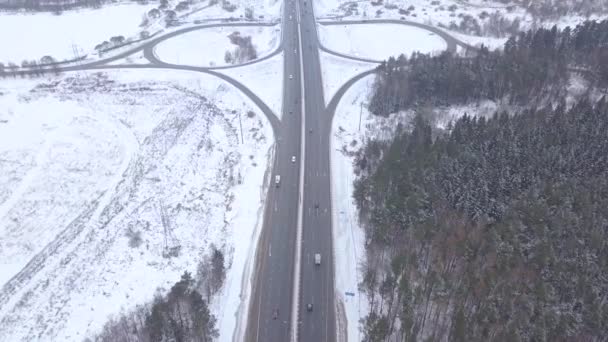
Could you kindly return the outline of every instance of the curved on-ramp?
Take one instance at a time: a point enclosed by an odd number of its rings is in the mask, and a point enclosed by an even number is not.
[[[453,53],[455,53],[458,46],[468,49],[477,50],[474,47],[456,38],[437,27],[415,22],[405,20],[387,19],[374,19],[370,20],[318,20],[317,23],[324,26],[341,25],[351,25],[374,24],[395,24],[419,28],[434,33],[445,41],[447,45],[446,51]],[[373,59],[349,55],[328,48],[319,41],[319,48],[323,51],[340,57],[363,62],[380,63],[383,61]]]

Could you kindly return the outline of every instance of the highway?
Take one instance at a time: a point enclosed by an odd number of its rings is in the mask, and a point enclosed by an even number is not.
[[[320,47],[312,2],[302,0],[301,21],[301,29],[304,65],[303,70],[305,85],[305,125],[307,132],[305,143],[306,163],[304,171],[302,258],[300,304],[298,335],[300,341],[316,341],[323,342],[336,340],[333,256],[332,231],[329,139],[331,128],[331,117],[327,114],[325,106],[319,54]],[[320,266],[314,266],[314,253],[321,253],[322,261]],[[309,312],[305,306],[313,303],[313,311]]]
[[[165,63],[154,54],[154,47],[161,42],[194,30],[226,26],[269,26],[277,23],[223,23],[192,26],[176,30],[104,59],[80,64],[61,66],[52,71],[60,72],[84,70],[131,69],[162,69],[185,70],[206,73],[220,78],[233,85],[251,99],[267,117],[272,126],[276,141],[268,191],[264,211],[264,221],[256,252],[247,322],[242,322],[246,327],[244,335],[246,341],[265,342],[331,342],[336,341],[336,305],[334,295],[334,275],[331,194],[330,139],[332,119],[340,98],[353,83],[376,70],[368,70],[348,80],[325,106],[319,51],[323,51],[347,58],[363,60],[326,49],[319,41],[311,0],[286,0],[283,6],[281,42],[277,50],[259,59],[244,64],[253,64],[283,52],[284,59],[282,105],[282,119],[278,119],[264,102],[249,88],[219,71],[228,68],[242,66],[202,67]],[[395,20],[326,21],[319,24],[328,25],[395,23],[419,27],[434,32],[446,40],[449,51],[455,51],[457,45],[467,46],[438,29],[426,25]],[[33,262],[9,282],[0,296],[15,290],[29,276],[35,273],[40,262]],[[149,60],[150,64],[107,64],[140,52]],[[5,75],[29,74],[36,71],[20,70]],[[321,254],[321,265],[314,265],[315,253]],[[235,333],[233,339],[240,342],[241,336]],[[275,176],[280,176],[280,183],[275,185]],[[43,255],[33,260],[44,260]],[[306,309],[310,303],[313,310]]]
[[[271,184],[266,203],[264,223],[257,249],[253,281],[252,295],[250,303],[246,334],[246,341],[290,341],[292,310],[292,293],[294,274],[294,262],[296,246],[296,233],[298,218],[301,136],[302,120],[300,54],[296,17],[295,2],[287,1],[283,5],[282,40],[284,55],[283,97],[282,108],[283,112],[280,132],[277,132],[277,139]],[[280,175],[281,179],[278,188],[275,183],[275,175]],[[291,161],[295,156],[295,162]]]
[[[326,113],[319,55],[319,44],[313,10],[309,1],[286,1],[283,11],[284,81],[283,118],[283,131],[280,137],[288,137],[278,141],[275,170],[281,173],[282,183],[280,187],[270,191],[262,237],[258,246],[257,265],[247,333],[247,341],[290,341],[291,308],[294,299],[290,296],[294,283],[294,260],[297,256],[294,241],[296,236],[298,204],[302,195],[301,272],[298,279],[300,288],[297,308],[297,335],[299,341],[336,341],[333,257],[332,241],[329,144],[331,116]],[[303,98],[305,137],[303,176],[303,193],[298,195],[297,165],[290,165],[285,150],[293,151],[300,146],[301,116],[299,98]],[[314,265],[315,253],[321,254],[321,265]],[[278,319],[273,319],[278,307]],[[312,304],[312,311],[308,310],[308,304]],[[290,152],[299,157],[300,153]]]

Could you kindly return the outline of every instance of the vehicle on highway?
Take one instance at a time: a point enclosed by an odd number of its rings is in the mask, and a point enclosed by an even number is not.
[[[280,175],[276,175],[275,178],[275,186],[278,187],[279,187],[280,183]]]
[[[296,159],[296,157],[294,156],[292,156],[291,161],[293,163],[295,163]]]
[[[275,321],[278,317],[278,309],[275,309],[273,313],[273,318]]]
[[[289,77],[289,79],[293,79],[293,75],[290,74]]]
[[[319,208],[319,205],[317,201],[314,206],[316,210],[317,209]]]
[[[310,303],[308,304],[307,305],[307,311],[312,312],[313,310],[313,305],[314,304]]]
[[[321,255],[320,253],[316,253],[315,256],[315,265],[320,265],[321,263]]]

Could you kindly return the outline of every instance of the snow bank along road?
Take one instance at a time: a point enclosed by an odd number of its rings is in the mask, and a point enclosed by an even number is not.
[[[168,69],[200,72],[219,77],[238,88],[258,106],[271,123],[277,141],[272,175],[281,175],[280,185],[270,187],[266,203],[264,223],[257,250],[252,293],[245,336],[237,332],[234,336],[234,340],[281,342],[295,339],[303,341],[336,341],[336,316],[334,293],[333,249],[332,245],[329,143],[332,117],[340,98],[351,85],[374,70],[365,71],[347,82],[325,107],[319,55],[319,49],[347,58],[359,59],[333,52],[319,43],[313,9],[309,1],[287,0],[283,7],[282,40],[277,50],[262,58],[248,63],[255,63],[284,51],[283,122],[279,121],[266,104],[250,89],[232,78],[213,70],[242,66],[202,67],[164,63],[154,53],[154,48],[158,43],[185,33],[206,28],[233,26],[269,26],[275,23],[231,22],[187,27],[150,40],[132,49],[108,58],[84,64],[61,67],[57,71],[101,70],[106,69]],[[396,23],[424,28],[445,39],[450,51],[454,51],[457,44],[467,46],[444,32],[430,26],[396,20],[374,21],[342,21],[321,23],[327,25],[335,25],[371,23]],[[107,65],[141,51],[151,64],[123,65]],[[296,231],[299,205],[301,205],[302,227],[301,255],[296,256]],[[305,156],[300,155],[303,123],[306,127]],[[314,266],[313,257],[317,252],[323,256],[321,266]],[[299,282],[299,291],[294,304],[293,298],[294,279]],[[301,273],[293,275],[295,260],[301,260]],[[300,172],[304,173],[303,194],[298,191]],[[300,170],[300,160],[304,156],[304,170]],[[313,304],[313,312],[307,312],[307,304]],[[30,73],[26,69],[16,73]],[[299,307],[292,308],[299,301]],[[293,327],[292,320],[298,324]],[[291,162],[293,156],[297,162]]]

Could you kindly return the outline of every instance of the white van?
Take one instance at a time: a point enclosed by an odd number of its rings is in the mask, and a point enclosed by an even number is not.
[[[320,253],[316,253],[315,256],[315,263],[316,265],[320,265],[321,263],[321,255]]]
[[[278,187],[279,187],[280,181],[280,175],[276,175],[275,178],[275,186]]]

